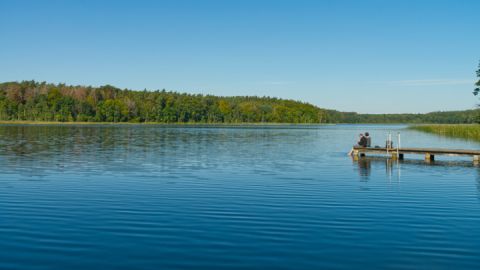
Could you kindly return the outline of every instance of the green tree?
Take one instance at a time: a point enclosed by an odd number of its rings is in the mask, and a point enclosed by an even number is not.
[[[220,97],[208,95],[195,95],[183,93],[160,91],[135,91],[126,89],[122,90],[109,85],[98,87],[70,86],[63,84],[51,84],[44,82],[24,81],[0,83],[0,120],[61,121],[148,122],[174,123],[179,122],[204,123],[278,122],[289,123],[474,123],[478,118],[480,109],[474,110],[446,112],[436,112],[425,114],[361,114],[321,109],[311,104],[290,100],[267,97],[246,96],[228,97]],[[480,93],[480,64],[477,73],[479,80],[476,84],[475,91],[476,95]]]
[[[479,68],[476,72],[477,76],[479,79],[476,83],[475,85],[476,87],[474,90],[474,95],[478,95],[480,91],[480,65],[479,63]]]

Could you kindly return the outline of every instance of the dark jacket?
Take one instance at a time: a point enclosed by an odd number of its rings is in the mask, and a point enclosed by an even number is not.
[[[364,136],[363,135],[360,139],[360,142],[359,140],[358,145],[362,147],[366,147],[367,145],[367,138]]]

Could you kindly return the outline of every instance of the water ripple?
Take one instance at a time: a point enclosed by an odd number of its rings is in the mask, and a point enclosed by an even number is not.
[[[355,134],[368,128],[374,139],[381,138],[390,130],[400,130],[404,135],[406,146],[438,146],[447,143],[453,148],[479,148],[478,144],[456,140],[440,140],[434,136],[401,129],[397,126],[362,126],[348,125],[301,128],[284,127],[268,128],[200,128],[157,126],[11,126],[0,126],[0,192],[0,269],[319,269],[379,268],[384,269],[476,269],[480,265],[480,169],[466,160],[439,159],[435,164],[426,164],[418,157],[409,157],[402,163],[391,162],[379,156],[353,161],[346,156]]]

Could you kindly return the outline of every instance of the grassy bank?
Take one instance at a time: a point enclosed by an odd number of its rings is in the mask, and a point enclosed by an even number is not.
[[[445,124],[433,124],[431,125],[417,125],[408,127],[411,129],[429,133],[437,134],[438,135],[456,138],[460,138],[480,141],[480,124],[453,124],[449,125]]]

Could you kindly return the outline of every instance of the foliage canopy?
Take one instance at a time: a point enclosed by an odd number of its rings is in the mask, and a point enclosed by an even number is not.
[[[476,74],[479,79],[475,84],[476,88],[475,88],[473,93],[475,94],[473,95],[478,95],[480,91],[480,62],[479,64],[479,68],[476,72]]]
[[[152,91],[134,91],[126,89],[122,90],[109,85],[99,87],[69,86],[62,84],[50,84],[45,82],[24,81],[20,82],[9,82],[0,84],[0,120],[60,121],[113,122],[148,122],[171,123],[268,123],[272,122],[283,123],[327,123],[327,111],[307,103],[267,97],[219,97],[208,95],[197,95],[180,93],[162,90]]]
[[[110,85],[98,87],[84,86],[70,86],[63,84],[54,84],[43,82],[24,81],[0,83],[0,120],[7,121],[47,121],[70,122],[130,122],[139,123],[146,122],[169,123],[303,123],[311,124],[318,123],[476,123],[478,118],[478,110],[473,110],[446,112],[436,112],[425,114],[361,114],[323,109],[307,103],[269,97],[244,96],[230,97],[179,93],[165,90],[145,91],[122,90]]]

